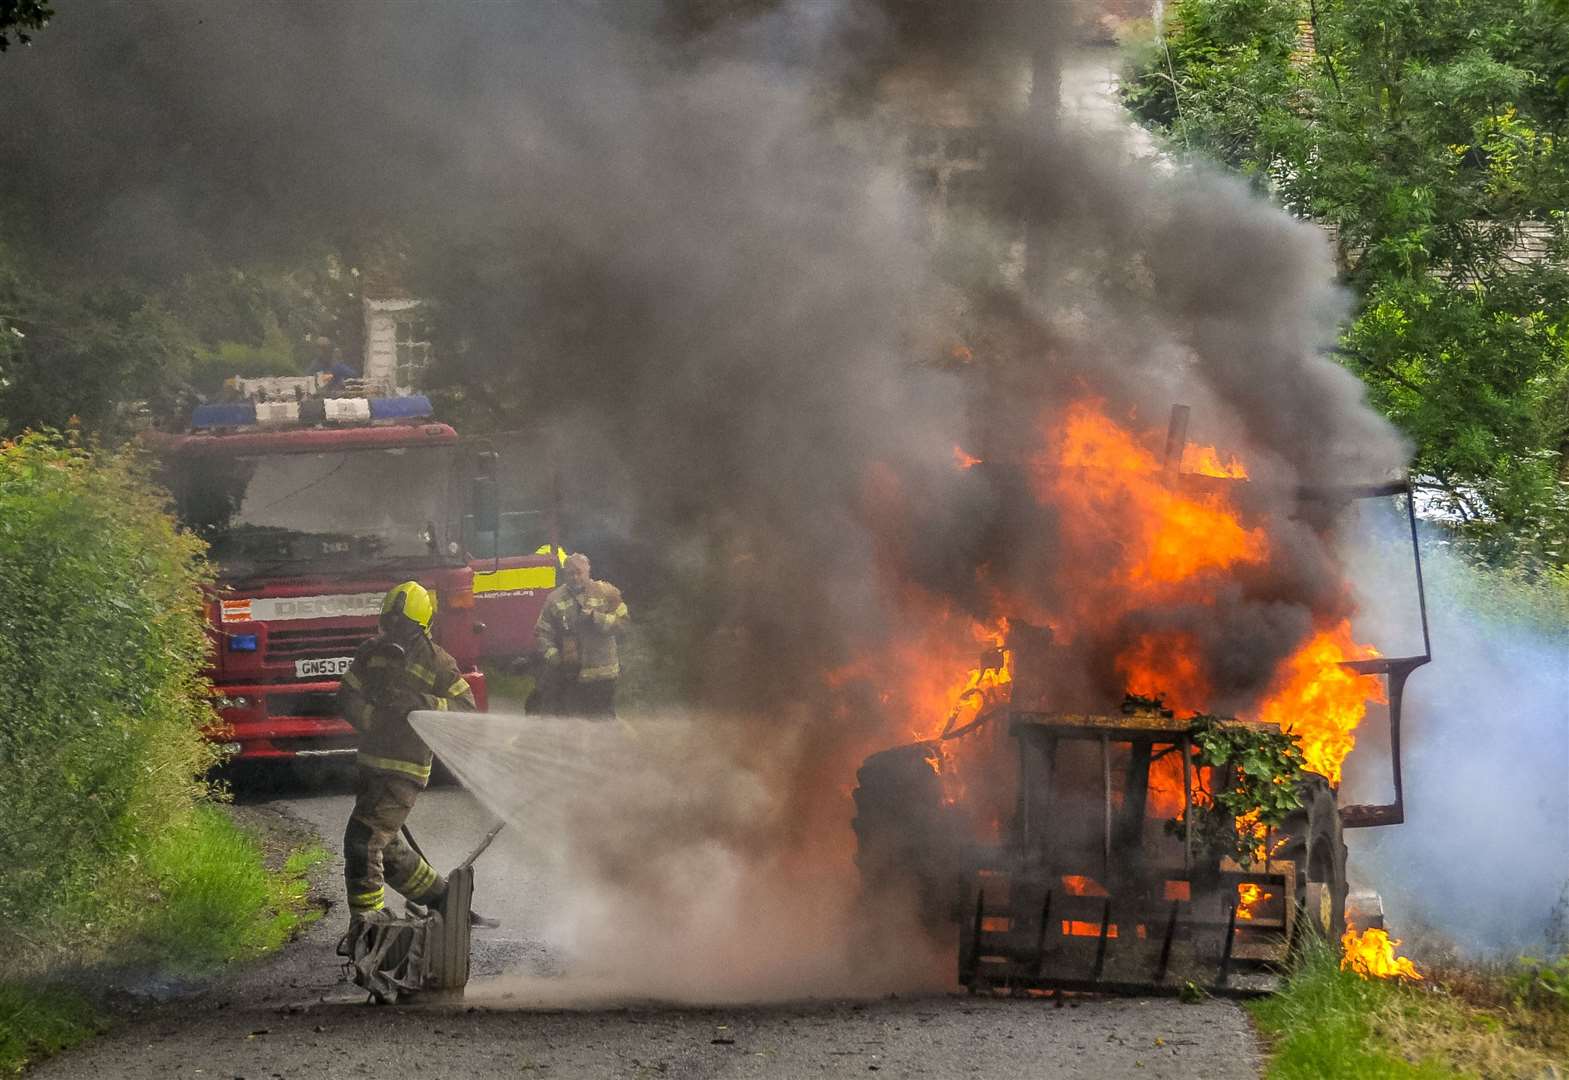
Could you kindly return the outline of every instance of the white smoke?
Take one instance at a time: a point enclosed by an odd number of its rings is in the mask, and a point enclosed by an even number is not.
[[[758,766],[757,753],[767,754],[771,770],[801,763],[793,757],[813,753],[784,722],[776,739],[736,741],[743,728],[721,717],[667,714],[613,722],[420,711],[410,717],[418,733],[477,798],[509,825],[511,864],[488,861],[484,871],[537,897],[531,927],[566,971],[564,980],[505,979],[485,991],[559,1003],[650,998],[695,1003],[768,1000],[939,987],[950,957],[934,957],[898,911],[880,911],[876,926],[864,927],[857,916],[857,882],[850,859],[849,799],[827,800],[813,821],[796,821],[791,804]],[[868,964],[866,932],[895,935],[902,948]],[[780,840],[803,829],[820,831],[786,846]]]
[[[1554,934],[1554,909],[1569,878],[1569,626],[1541,619],[1548,593],[1475,568],[1443,546],[1423,545],[1434,661],[1413,674],[1407,688],[1403,732],[1406,821],[1404,825],[1348,832],[1353,877],[1381,891],[1392,927],[1414,939],[1427,929],[1468,953],[1488,955],[1540,952]],[[1374,746],[1372,760],[1356,761],[1362,779],[1387,774],[1387,761]]]

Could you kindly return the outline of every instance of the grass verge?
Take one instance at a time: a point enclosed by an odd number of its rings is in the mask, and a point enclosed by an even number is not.
[[[0,1073],[11,1075],[18,1073],[30,1061],[49,1056],[79,1043],[104,1030],[107,1026],[106,1015],[84,996],[72,990],[39,982],[0,982]]]
[[[1338,956],[1325,946],[1311,950],[1279,994],[1249,1005],[1255,1019],[1271,1043],[1270,1080],[1421,1080],[1456,1077],[1537,1077],[1557,1075],[1569,1058],[1569,1011],[1561,1000],[1519,994],[1525,969],[1517,967],[1437,973],[1418,984],[1366,980],[1339,968]]]
[[[102,880],[93,892],[76,896],[28,939],[33,945],[0,983],[0,1075],[16,1074],[27,1064],[69,1047],[105,1029],[108,1014],[78,987],[95,983],[94,971],[138,971],[197,978],[231,962],[257,957],[276,949],[320,914],[307,904],[309,870],[328,856],[317,844],[288,854],[278,869],[269,869],[259,840],[237,826],[220,806],[198,805],[188,817],[151,840],[137,858]],[[69,942],[46,948],[43,942]]]

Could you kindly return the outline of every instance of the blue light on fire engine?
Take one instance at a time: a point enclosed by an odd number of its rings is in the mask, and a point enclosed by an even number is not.
[[[208,404],[197,406],[193,413],[192,426],[196,428],[213,427],[228,427],[250,425],[256,423],[256,411],[253,402]]]
[[[412,395],[403,397],[373,398],[369,402],[372,419],[405,419],[429,417],[433,412],[429,399],[423,395]]]
[[[255,652],[258,648],[258,634],[233,634],[228,637],[228,647],[230,651],[241,652]]]
[[[193,412],[191,424],[193,429],[216,428],[239,428],[296,423],[319,424],[326,421],[345,422],[373,420],[389,421],[421,419],[433,416],[432,404],[424,394],[385,398],[316,400],[272,402],[227,402],[199,405]]]

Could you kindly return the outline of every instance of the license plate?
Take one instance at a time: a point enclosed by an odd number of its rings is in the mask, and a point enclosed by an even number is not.
[[[316,677],[338,677],[347,672],[352,662],[352,657],[332,657],[295,660],[295,674],[297,678]]]

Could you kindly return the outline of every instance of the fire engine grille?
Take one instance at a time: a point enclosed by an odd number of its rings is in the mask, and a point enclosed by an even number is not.
[[[323,692],[306,692],[302,693],[274,693],[267,696],[268,714],[272,716],[299,717],[329,717],[338,715],[335,694]]]
[[[307,757],[348,755],[354,753],[357,743],[357,736],[350,736],[274,738],[270,741],[275,749]]]
[[[270,662],[286,662],[301,659],[324,657],[352,656],[360,645],[374,635],[374,628],[350,627],[287,630],[274,629],[269,631],[267,639],[266,660]]]

